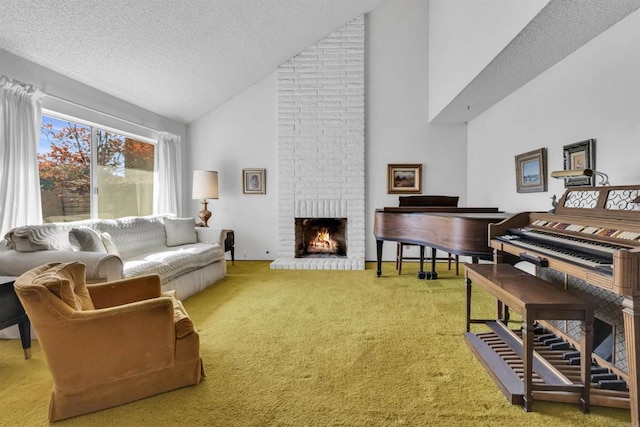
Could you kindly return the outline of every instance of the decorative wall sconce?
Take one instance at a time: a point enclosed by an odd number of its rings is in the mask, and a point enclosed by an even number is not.
[[[591,169],[576,169],[555,171],[551,172],[551,177],[559,179],[577,178],[584,177],[591,177],[596,176],[601,180],[597,185],[605,186],[609,185],[609,179],[607,174]]]

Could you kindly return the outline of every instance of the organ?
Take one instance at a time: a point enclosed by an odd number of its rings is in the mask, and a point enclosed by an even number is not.
[[[632,423],[636,427],[640,422],[640,410],[638,402],[640,387],[640,287],[640,185],[601,187],[576,187],[568,189],[558,202],[553,212],[525,212],[514,215],[499,223],[488,224],[489,242],[496,263],[526,260],[536,265],[537,275],[554,282],[559,282],[567,291],[587,297],[596,307],[595,316],[611,327],[610,336],[602,340],[600,351],[594,351],[593,358],[598,365],[626,381],[629,391],[616,392],[592,390],[591,399],[593,405],[630,407]],[[543,327],[579,346],[569,321],[555,322],[540,322]],[[563,396],[547,396],[551,400],[563,400]]]

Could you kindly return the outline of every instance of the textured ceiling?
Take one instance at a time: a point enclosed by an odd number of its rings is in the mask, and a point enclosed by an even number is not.
[[[468,122],[481,113],[609,28],[631,13],[640,8],[640,0],[551,0],[540,12],[504,49],[497,57],[434,118],[434,122]]]
[[[278,66],[359,15],[370,11],[385,0],[0,0],[0,48],[133,104],[188,124],[274,71]],[[435,122],[461,122],[470,120],[640,7],[640,0],[552,0],[494,60],[437,115]]]
[[[278,66],[359,15],[370,11],[384,0],[81,0],[0,0],[0,48],[133,104],[184,123],[191,122],[274,71]]]

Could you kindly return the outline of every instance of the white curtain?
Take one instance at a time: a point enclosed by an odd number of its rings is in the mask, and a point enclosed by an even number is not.
[[[180,137],[166,132],[160,132],[155,151],[154,197],[154,214],[172,213],[179,215],[181,211],[181,190],[182,186],[181,155]]]
[[[30,224],[42,224],[42,213],[37,154],[37,149],[40,132],[41,120],[41,102],[43,93],[34,87],[2,76],[0,82],[0,238],[13,227]]]

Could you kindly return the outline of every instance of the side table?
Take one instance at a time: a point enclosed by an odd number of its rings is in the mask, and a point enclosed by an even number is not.
[[[230,251],[232,263],[233,266],[235,261],[234,247],[235,243],[234,230],[229,229],[225,229],[226,234],[226,238],[224,244],[224,250],[225,252]]]
[[[13,325],[18,324],[22,345],[24,352],[25,359],[31,358],[31,330],[30,322],[15,292],[13,287],[16,277],[0,276],[0,330]]]

